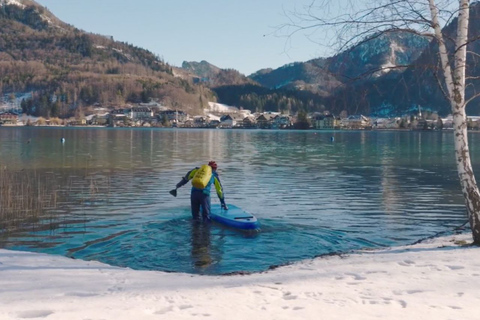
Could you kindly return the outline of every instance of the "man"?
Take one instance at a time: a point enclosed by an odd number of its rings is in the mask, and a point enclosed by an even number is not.
[[[206,165],[199,167],[197,167],[189,171],[176,186],[175,190],[185,185],[188,181],[192,180],[191,199],[191,207],[193,219],[200,220],[200,208],[202,208],[202,217],[203,221],[210,221],[210,211],[211,204],[210,191],[212,184],[214,185],[223,209],[228,210],[227,206],[224,199],[223,189],[217,172],[217,165],[215,161],[211,161]]]

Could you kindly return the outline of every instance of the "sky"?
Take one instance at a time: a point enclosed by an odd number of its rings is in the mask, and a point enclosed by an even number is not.
[[[139,271],[106,265],[99,262],[79,260],[58,256],[0,249],[0,320],[38,319],[61,320],[107,319],[124,320],[183,319],[238,320],[252,319],[273,320],[339,320],[374,319],[403,320],[454,319],[471,320],[478,319],[480,307],[480,248],[473,246],[464,246],[473,240],[470,233],[432,239],[410,246],[388,248],[379,250],[367,250],[340,256],[329,256],[300,262],[265,272],[247,275],[208,276],[152,271]]]
[[[111,36],[116,40],[123,41],[148,50],[158,55],[171,65],[180,67],[183,61],[198,61],[205,60],[221,68],[233,68],[247,75],[264,68],[276,68],[289,63],[308,60],[328,55],[323,48],[309,38],[308,34],[299,33],[290,38],[278,35],[279,26],[289,21],[285,13],[293,10],[311,2],[310,0],[240,0],[236,1],[216,0],[172,0],[168,1],[148,0],[35,0],[40,4],[46,7],[61,20],[85,31]]]

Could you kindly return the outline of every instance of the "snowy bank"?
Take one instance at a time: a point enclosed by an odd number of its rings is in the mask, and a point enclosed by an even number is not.
[[[70,320],[79,319],[113,319],[117,320],[158,319],[309,319],[478,319],[480,308],[480,248],[460,244],[471,241],[471,235],[464,234],[433,239],[416,245],[372,251],[365,251],[344,256],[329,256],[301,262],[259,274],[224,276],[206,276],[148,271],[139,271],[109,266],[101,263],[75,260],[64,257],[35,253],[0,250],[0,320],[35,318]]]

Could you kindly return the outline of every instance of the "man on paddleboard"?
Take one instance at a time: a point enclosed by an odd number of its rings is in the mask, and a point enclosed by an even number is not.
[[[189,171],[176,186],[176,188],[170,192],[172,195],[176,196],[176,190],[186,184],[191,180],[192,181],[191,198],[191,207],[193,219],[200,220],[200,208],[202,208],[202,217],[203,221],[210,221],[210,211],[211,204],[210,191],[212,184],[214,185],[223,209],[228,210],[227,206],[224,199],[223,189],[217,171],[217,165],[215,161],[211,161],[206,165],[202,165],[201,167],[197,167]]]

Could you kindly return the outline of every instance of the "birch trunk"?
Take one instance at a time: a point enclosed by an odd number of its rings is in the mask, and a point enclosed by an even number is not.
[[[480,194],[476,182],[472,167],[468,143],[465,93],[465,79],[466,55],[468,36],[469,12],[469,0],[459,0],[459,8],[457,32],[455,45],[454,64],[453,72],[452,72],[448,55],[438,18],[438,11],[434,0],[429,0],[430,9],[432,17],[432,26],[435,32],[435,37],[439,45],[439,53],[442,67],[446,83],[448,96],[451,105],[453,117],[455,150],[457,169],[462,190],[464,196],[474,243],[480,246]]]

